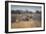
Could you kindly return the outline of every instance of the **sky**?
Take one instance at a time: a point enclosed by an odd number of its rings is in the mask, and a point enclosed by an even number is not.
[[[11,5],[11,10],[21,10],[25,11],[26,10],[34,12],[37,10],[41,11],[41,6],[27,6],[15,5]]]

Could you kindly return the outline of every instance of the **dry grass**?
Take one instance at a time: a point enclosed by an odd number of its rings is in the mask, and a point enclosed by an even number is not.
[[[37,20],[30,19],[29,21],[20,21],[13,23],[11,23],[11,28],[29,28],[36,27],[40,27],[41,26],[41,22]]]

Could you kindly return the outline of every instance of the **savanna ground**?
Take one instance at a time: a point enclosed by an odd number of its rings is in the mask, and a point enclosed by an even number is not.
[[[38,17],[40,14],[14,14],[14,16],[16,16],[15,18],[16,18],[16,22],[11,23],[11,28],[34,28],[34,27],[41,27],[41,20],[39,20],[40,19],[40,17]],[[29,21],[21,21],[21,20],[19,22],[20,16],[23,16],[24,15],[24,16],[29,16],[29,17],[31,16],[34,15],[36,19],[33,18],[28,18],[29,19]],[[36,16],[35,15],[36,15]],[[37,18],[38,17],[38,18]],[[18,20],[18,21],[17,21]]]

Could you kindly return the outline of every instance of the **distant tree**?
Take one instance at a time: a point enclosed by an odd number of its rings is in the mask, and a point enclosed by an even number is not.
[[[20,10],[12,10],[11,13],[14,14],[20,14],[21,13]]]
[[[30,11],[26,10],[26,14],[27,13]]]
[[[33,11],[28,12],[31,14],[32,12]]]
[[[11,10],[11,14],[15,14],[15,11],[13,10]]]
[[[30,11],[26,10],[26,13],[32,13],[32,11]]]
[[[18,14],[22,13],[19,11],[21,10],[19,10],[14,11]]]
[[[35,12],[41,14],[41,11],[38,10]]]

